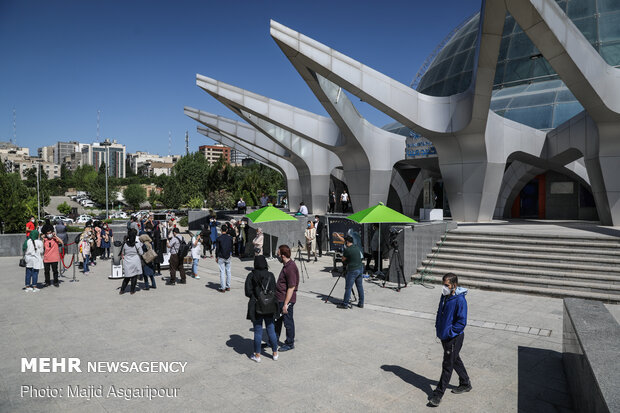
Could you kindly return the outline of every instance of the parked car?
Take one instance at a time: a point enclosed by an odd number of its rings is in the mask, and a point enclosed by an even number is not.
[[[76,221],[76,223],[80,224],[84,224],[88,222],[88,221],[94,219],[89,215],[82,214],[84,215],[80,215]]]
[[[110,218],[115,219],[128,219],[128,215],[124,212],[122,211],[118,211],[110,214]]]

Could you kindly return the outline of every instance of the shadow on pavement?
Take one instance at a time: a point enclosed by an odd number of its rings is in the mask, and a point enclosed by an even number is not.
[[[236,353],[246,355],[251,354],[253,349],[253,340],[246,338],[236,334],[232,334],[234,335],[230,335],[230,339],[226,343],[226,345],[232,348]]]
[[[518,351],[518,412],[572,412],[573,406],[567,383],[562,360],[562,353],[550,350],[519,346]]]
[[[220,284],[209,281],[206,285],[205,283],[205,287],[208,288],[212,289],[217,290],[220,288]]]
[[[431,380],[423,376],[419,375],[414,372],[404,368],[400,366],[392,365],[382,365],[381,368],[385,371],[391,372],[393,373],[404,381],[410,384],[419,389],[430,397],[432,394],[432,386],[438,383],[436,380]]]

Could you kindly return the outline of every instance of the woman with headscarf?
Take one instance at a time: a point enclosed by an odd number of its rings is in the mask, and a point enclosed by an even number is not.
[[[252,321],[254,333],[254,351],[251,359],[256,362],[261,362],[261,345],[263,329],[263,321],[266,327],[273,354],[273,360],[278,360],[278,355],[277,338],[275,332],[274,320],[277,312],[277,305],[275,297],[276,280],[273,274],[268,271],[268,265],[265,257],[261,255],[254,258],[254,268],[252,272],[248,274],[245,283],[245,295],[249,298],[247,315],[246,318]],[[260,298],[266,296],[273,298],[273,305],[264,306],[264,301]]]
[[[137,231],[132,227],[128,232],[125,243],[122,245],[121,254],[123,262],[123,266],[124,278],[120,289],[119,294],[124,294],[126,288],[130,280],[131,282],[131,288],[130,293],[134,295],[138,276],[142,274],[141,255],[143,254],[142,250],[142,246],[139,240],[137,240]]]
[[[263,253],[263,249],[264,237],[262,228],[258,227],[256,235],[253,240],[254,252],[255,256],[262,255]]]
[[[143,260],[142,263],[142,271],[144,283],[144,290],[148,290],[151,288],[156,289],[155,276],[155,270],[154,265],[157,258],[154,259],[154,260],[148,263]],[[142,253],[146,253],[149,250],[154,250],[152,237],[153,235],[153,223],[146,221],[144,228],[145,229],[144,233],[140,235],[138,239],[142,245],[141,247]],[[149,288],[149,277],[151,281],[151,285]]]
[[[31,230],[28,237],[23,244],[23,250],[25,253],[24,257],[26,262],[25,285],[24,290],[28,292],[38,292],[39,290],[37,286],[39,270],[44,267],[43,259],[44,249],[43,243],[39,238],[39,232],[36,230]]]
[[[104,223],[102,227],[101,234],[101,242],[100,246],[101,252],[101,259],[110,259],[110,248],[113,242],[113,230],[109,227],[108,223]]]
[[[306,248],[308,255],[308,261],[310,261],[311,252],[314,257],[314,261],[317,262],[316,243],[316,230],[313,225],[312,221],[307,221],[307,228],[304,233],[306,241]]]

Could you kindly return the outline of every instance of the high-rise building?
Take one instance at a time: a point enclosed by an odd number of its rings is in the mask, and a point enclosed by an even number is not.
[[[109,163],[108,172],[109,176],[113,176],[119,178],[123,178],[126,176],[125,167],[125,158],[126,150],[125,145],[119,144],[114,140],[110,141],[106,139],[110,144],[107,146],[103,143],[96,142],[92,144],[80,144],[81,160],[83,164],[88,164],[94,166],[97,170],[106,160],[106,152],[109,152]]]
[[[41,147],[37,149],[38,157],[47,162],[54,163],[54,153],[55,145],[51,145],[53,146],[47,146]]]
[[[204,145],[199,147],[199,152],[204,155],[210,165],[214,163],[222,156],[227,163],[231,163],[231,148],[227,146],[220,144],[215,145]]]
[[[63,142],[58,141],[54,146],[54,150],[53,155],[54,157],[53,162],[59,164],[63,163],[64,159],[68,156],[79,151],[80,144],[77,141]]]

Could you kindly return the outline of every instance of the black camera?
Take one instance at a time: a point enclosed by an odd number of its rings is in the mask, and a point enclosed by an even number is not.
[[[389,236],[388,245],[392,248],[397,249],[399,248],[398,239],[398,234],[399,234],[404,230],[401,228],[390,228],[389,232]]]
[[[302,244],[298,239],[298,248],[303,248]]]

